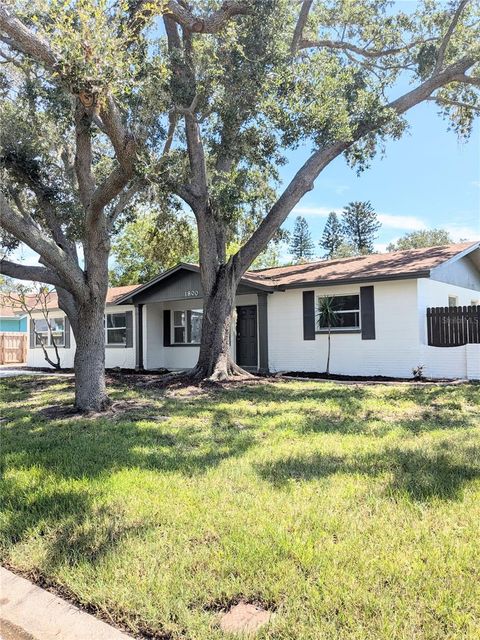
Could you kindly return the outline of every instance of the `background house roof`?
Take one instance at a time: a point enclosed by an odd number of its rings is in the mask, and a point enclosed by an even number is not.
[[[6,303],[6,301],[0,300],[0,318],[18,318],[24,315],[24,312],[19,309],[13,308]]]
[[[131,291],[138,288],[140,285],[125,285],[127,286],[112,287],[107,290],[106,304],[115,304],[117,300],[124,296]],[[21,315],[25,315],[18,304],[14,305],[11,301],[0,298],[1,310],[0,317],[12,317]],[[47,302],[47,309],[58,309],[58,301],[57,294],[53,292],[48,295]],[[29,295],[25,297],[29,308],[34,309],[40,309],[41,307],[38,301],[38,296],[34,295]],[[4,315],[3,310],[11,315]]]
[[[411,277],[422,275],[428,277],[430,270],[461,254],[470,248],[474,249],[478,247],[478,243],[466,242],[434,247],[394,252],[385,254],[376,254],[333,260],[326,260],[282,267],[277,267],[249,272],[245,274],[250,280],[279,287],[287,286],[298,286],[319,282],[324,283],[373,279],[378,280]]]

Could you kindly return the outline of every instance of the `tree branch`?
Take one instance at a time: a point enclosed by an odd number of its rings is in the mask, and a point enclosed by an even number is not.
[[[296,25],[295,27],[291,45],[291,55],[294,56],[298,48],[303,35],[303,31],[305,27],[312,4],[314,0],[303,0]]]
[[[316,48],[321,48],[334,49],[348,51],[369,59],[375,59],[398,54],[430,41],[438,39],[433,37],[431,38],[416,40],[410,43],[401,46],[378,50],[374,49],[363,48],[351,43],[343,41],[337,41],[324,39],[320,40],[316,40],[300,39],[298,46],[299,49]]]
[[[471,85],[480,88],[480,77],[470,76],[466,74],[460,74],[453,79],[458,82]]]
[[[462,13],[469,1],[470,0],[461,0],[458,6],[453,15],[452,19],[438,50],[437,58],[433,73],[437,73],[442,67],[444,62],[446,51],[450,42],[451,38],[460,19]]]
[[[458,107],[459,108],[472,110],[480,113],[480,106],[478,106],[459,101],[441,97],[430,97],[425,100],[434,102],[438,105],[441,106],[441,105]]]
[[[54,69],[57,67],[58,61],[57,57],[46,40],[41,37],[27,28],[17,17],[12,14],[4,3],[0,1],[0,29],[8,35],[8,44],[17,50],[32,57],[36,60],[42,62],[47,68]]]
[[[175,0],[169,0],[165,14],[190,32],[199,33],[216,33],[222,29],[225,24],[235,16],[248,14],[251,10],[247,2],[243,2],[234,0],[225,0],[218,10],[202,16],[195,15],[188,7],[186,3],[178,2]]]
[[[18,264],[5,259],[0,259],[0,272],[7,276],[22,280],[30,280],[38,282],[50,284],[54,286],[60,286],[65,287],[65,283],[61,280],[55,272],[50,269],[43,267]]]
[[[54,242],[47,237],[39,227],[35,225],[31,219],[27,219],[13,211],[3,193],[0,193],[0,215],[2,227],[41,256],[51,269],[53,267],[63,282],[63,287],[81,295],[84,293],[84,286],[83,273],[71,256],[62,249]]]
[[[105,103],[100,112],[101,118],[105,132],[112,144],[118,161],[127,172],[132,171],[135,157],[136,147],[134,138],[124,125],[121,114],[113,97],[109,95],[106,98]]]
[[[92,157],[91,124],[92,120],[79,100],[77,100],[75,115],[75,126],[76,140],[74,166],[77,180],[80,200],[86,210],[90,205],[91,199],[96,187],[92,171]]]

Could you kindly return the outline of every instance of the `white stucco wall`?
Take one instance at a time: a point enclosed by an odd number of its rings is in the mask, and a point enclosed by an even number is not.
[[[133,311],[133,326],[134,346],[128,348],[121,346],[107,346],[105,350],[106,368],[113,368],[117,367],[126,368],[135,368],[135,347],[136,321],[134,307],[130,305],[124,305],[120,306],[108,306],[105,313],[121,313],[127,311]],[[70,348],[58,347],[62,368],[73,368],[76,344],[72,329],[70,327]],[[50,366],[46,361],[44,357],[43,350],[39,347],[28,349],[27,361],[27,365],[33,367],[45,368]],[[61,311],[52,310],[50,313],[50,318],[61,318],[66,315]],[[53,347],[47,347],[47,349],[52,355],[52,360],[54,357],[54,351]],[[37,313],[32,316],[39,319],[43,318],[42,313]]]

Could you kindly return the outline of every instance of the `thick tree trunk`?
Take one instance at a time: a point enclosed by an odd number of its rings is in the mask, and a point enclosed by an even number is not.
[[[100,301],[92,301],[88,304],[82,306],[78,309],[75,335],[76,341],[76,350],[74,362],[75,378],[75,409],[84,412],[105,410],[109,406],[110,401],[106,393],[105,380],[105,340],[104,317],[104,299]]]
[[[231,270],[223,265],[217,273],[213,286],[209,283],[202,282],[205,291],[211,290],[204,296],[204,312],[202,328],[202,337],[198,362],[191,374],[195,379],[206,379],[214,381],[222,381],[240,375],[250,375],[236,364],[231,356],[230,341],[235,295],[237,284]]]

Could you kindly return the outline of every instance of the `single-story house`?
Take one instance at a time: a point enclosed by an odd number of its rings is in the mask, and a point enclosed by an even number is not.
[[[321,296],[331,296],[337,313],[331,339],[331,373],[347,375],[411,377],[413,368],[422,365],[426,376],[434,378],[480,378],[480,346],[477,342],[479,307],[467,310],[477,328],[456,346],[447,348],[428,345],[427,309],[439,308],[448,315],[449,309],[480,305],[480,242],[469,242],[436,247],[286,266],[246,272],[236,292],[236,316],[231,337],[232,352],[237,363],[253,371],[270,372],[289,371],[320,372],[325,370],[327,351],[327,328],[316,310]],[[180,370],[193,366],[198,356],[203,311],[202,290],[198,265],[182,263],[142,285],[109,289],[105,314],[106,366],[153,370],[161,368]],[[56,309],[52,299],[50,315],[53,319],[63,367],[73,366],[75,344],[63,312]],[[37,334],[30,325],[30,346],[28,364],[35,367],[45,366],[41,349],[37,348],[40,340],[48,346],[51,339],[40,316],[36,321]]]

